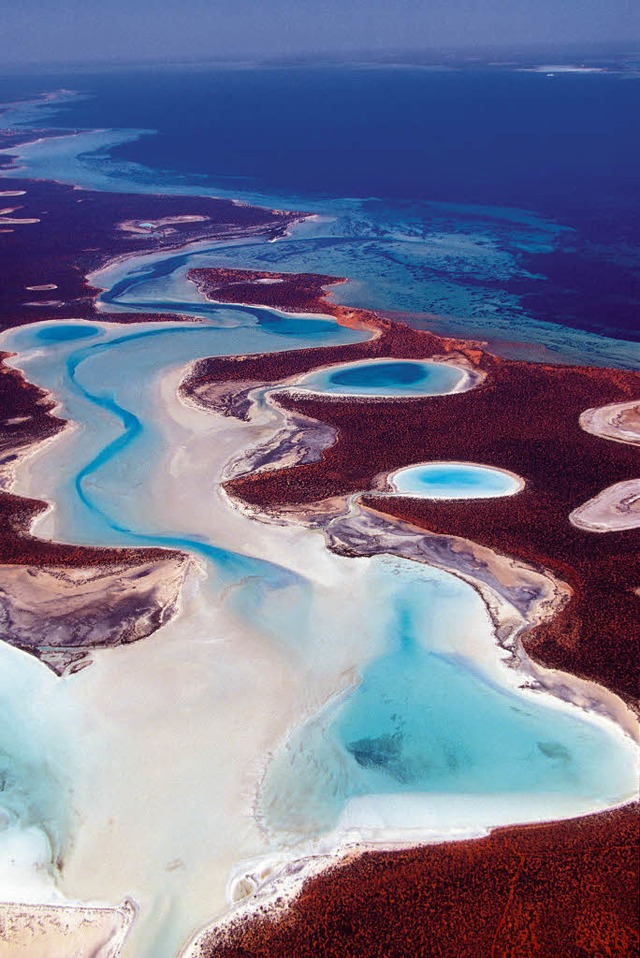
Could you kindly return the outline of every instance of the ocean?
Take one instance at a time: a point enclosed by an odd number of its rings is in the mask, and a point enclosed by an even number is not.
[[[155,69],[0,79],[0,97],[6,101],[62,87],[81,93],[36,111],[37,126],[120,132],[113,139],[83,140],[81,163],[66,161],[70,180],[104,188],[225,194],[258,204],[314,211],[323,221],[294,234],[292,243],[245,254],[243,264],[332,272],[351,277],[349,285],[333,295],[352,304],[406,313],[416,325],[447,321],[450,331],[496,339],[544,343],[562,361],[571,356],[563,330],[583,332],[581,360],[598,354],[597,336],[633,344],[640,342],[640,177],[636,160],[640,149],[640,79],[622,74],[535,73],[517,69],[429,70],[420,67],[331,66],[322,67]],[[66,178],[59,159],[55,175]]]

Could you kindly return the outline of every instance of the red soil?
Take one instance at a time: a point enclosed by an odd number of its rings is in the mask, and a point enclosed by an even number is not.
[[[636,808],[627,808],[568,822],[499,830],[484,839],[385,853],[366,853],[307,882],[301,894],[282,915],[268,913],[232,929],[223,942],[203,946],[200,958],[456,958],[631,958],[638,955],[638,887],[633,878],[637,874],[639,826]]]
[[[322,312],[334,313],[340,308],[326,300],[325,287],[339,284],[346,281],[342,278],[318,274],[296,274],[222,268],[201,268],[190,270],[187,275],[206,295],[210,300],[246,304],[254,303],[303,313]],[[266,284],[263,280],[271,280]]]

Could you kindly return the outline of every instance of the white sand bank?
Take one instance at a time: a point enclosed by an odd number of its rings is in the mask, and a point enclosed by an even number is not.
[[[602,533],[640,528],[640,478],[614,484],[573,511],[568,517],[574,526],[593,532]]]
[[[589,409],[582,413],[579,420],[581,426],[585,431],[606,439],[640,446],[640,400],[631,400],[633,401],[612,404],[602,407]]]
[[[4,958],[119,958],[124,943],[135,920],[137,911],[133,902],[126,900],[118,907],[94,907],[69,904],[59,905],[0,903],[0,955]]]

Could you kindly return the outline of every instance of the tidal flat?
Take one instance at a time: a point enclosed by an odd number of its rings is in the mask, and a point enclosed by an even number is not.
[[[8,227],[18,271],[7,289],[9,328],[1,337],[8,377],[28,402],[6,420],[2,496],[16,535],[3,567],[5,764],[2,897],[70,918],[91,907],[112,954],[157,958],[211,953],[228,923],[250,933],[260,906],[296,898],[305,878],[348,860],[364,863],[365,850],[421,846],[427,884],[431,848],[475,848],[493,828],[548,822],[574,836],[589,813],[602,812],[593,835],[635,798],[638,770],[637,725],[623,661],[582,652],[598,620],[574,628],[575,609],[592,610],[592,585],[622,575],[628,528],[592,548],[589,530],[565,529],[570,511],[628,472],[638,380],[632,372],[549,365],[549,342],[563,363],[584,357],[635,365],[632,343],[551,325],[530,315],[521,330],[542,365],[498,358],[470,339],[424,333],[373,311],[384,285],[387,306],[410,307],[400,296],[408,269],[465,267],[471,285],[419,282],[420,292],[462,313],[484,282],[493,289],[493,334],[499,339],[521,306],[497,285],[534,281],[508,247],[504,223],[516,223],[520,242],[543,257],[565,228],[521,210],[428,207],[438,228],[423,236],[412,211],[356,200],[326,202],[327,216],[255,208],[200,196],[197,186],[172,183],[173,196],[158,196],[159,177],[96,155],[140,140],[140,131],[101,130],[7,143],[27,211]],[[450,496],[435,504],[405,486],[388,495],[396,477],[436,462],[522,477],[518,495]],[[94,245],[36,257],[38,207],[49,199],[92,233]],[[621,641],[627,608],[612,604],[605,649]],[[443,225],[456,216],[483,224],[462,238]],[[470,330],[489,300],[478,292]],[[549,453],[545,473],[533,452]],[[575,471],[597,461],[592,477]]]
[[[247,421],[217,415],[178,398],[188,359],[240,351],[243,341],[270,346],[274,316],[265,314],[266,332],[260,331],[260,311],[232,313],[235,323],[228,328],[223,307],[220,326],[86,324],[36,325],[4,335],[2,344],[28,379],[54,392],[60,414],[77,425],[15,467],[15,491],[55,503],[34,529],[38,535],[85,545],[178,548],[196,558],[175,618],[147,641],[92,652],[92,666],[66,679],[60,692],[83,731],[65,736],[63,791],[72,796],[71,841],[53,818],[65,864],[59,887],[69,897],[113,902],[132,896],[141,912],[128,945],[140,954],[172,956],[193,928],[226,910],[229,878],[243,862],[285,853],[298,858],[351,842],[418,841],[480,833],[498,824],[571,816],[626,801],[634,794],[635,745],[610,722],[523,690],[503,659],[485,603],[469,584],[404,558],[342,558],[326,550],[323,535],[295,524],[264,524],[237,509],[219,485],[230,458],[274,435],[283,415],[260,400]],[[282,317],[276,333],[279,350],[293,322],[292,346],[299,346],[306,322],[314,343],[316,319]],[[363,336],[333,323],[338,342]],[[121,869],[133,836],[137,860]]]

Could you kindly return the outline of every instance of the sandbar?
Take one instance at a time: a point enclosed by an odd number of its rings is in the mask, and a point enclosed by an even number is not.
[[[119,958],[124,943],[137,917],[137,909],[133,901],[126,899],[119,907],[77,905],[72,903],[56,905],[46,904],[0,903],[0,935],[3,944],[0,948],[3,958],[88,958]]]
[[[591,408],[582,413],[580,417],[580,425],[585,431],[606,439],[640,446],[640,400],[633,400],[629,402],[614,403],[601,407]]]
[[[614,484],[573,511],[569,517],[572,524],[579,528],[598,533],[636,529],[640,527],[640,478]]]

